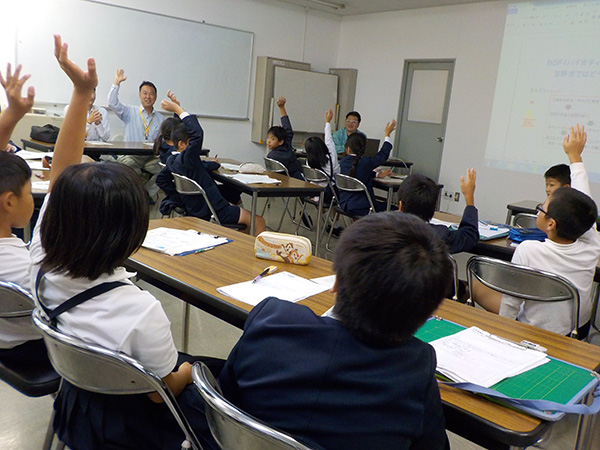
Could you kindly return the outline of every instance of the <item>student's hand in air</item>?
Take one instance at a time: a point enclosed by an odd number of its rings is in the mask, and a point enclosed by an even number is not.
[[[88,123],[92,124],[93,123],[97,125],[99,125],[100,124],[102,120],[102,116],[98,110],[93,110],[89,115],[87,119]]]
[[[74,84],[74,91],[92,92],[97,85],[97,78],[95,61],[92,57],[87,60],[87,72],[85,72],[76,64],[68,58],[68,45],[63,43],[60,35],[54,35],[55,45],[55,49],[54,54],[58,61],[61,68]]]
[[[389,137],[392,132],[396,129],[396,120],[392,120],[392,121],[387,123],[385,127],[385,137]]]
[[[6,80],[0,72],[0,82],[5,89],[9,105],[4,114],[11,112],[17,119],[17,120],[24,116],[33,107],[35,90],[31,85],[27,91],[27,97],[21,97],[22,86],[30,77],[29,73],[20,78],[21,65],[18,65],[15,70],[14,74],[12,74],[11,65],[7,63]]]
[[[333,117],[333,113],[332,109],[328,109],[325,113],[325,122],[327,123],[331,122],[331,121]]]
[[[167,96],[171,101],[180,106],[181,106],[180,101],[176,98],[175,93],[170,90],[167,91]]]
[[[467,169],[466,180],[464,176],[461,176],[460,181],[461,191],[465,199],[466,205],[474,205],[474,193],[476,185],[476,170],[472,168],[471,169]]]
[[[113,83],[113,84],[118,85],[127,79],[127,76],[124,75],[124,70],[122,69],[117,69]]]
[[[282,96],[279,96],[276,103],[278,107],[282,108],[281,107],[285,106],[286,102],[286,98]]]
[[[565,137],[563,143],[563,148],[569,159],[570,163],[580,162],[582,161],[581,154],[585,146],[587,139],[587,134],[584,129],[584,126],[577,124],[575,128],[572,125],[570,128],[570,134]]]

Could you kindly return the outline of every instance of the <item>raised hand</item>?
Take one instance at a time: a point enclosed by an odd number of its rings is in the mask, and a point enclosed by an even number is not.
[[[68,58],[68,45],[63,43],[60,35],[54,35],[55,47],[54,54],[61,68],[74,84],[74,90],[79,91],[93,91],[97,84],[96,64],[94,58],[89,58],[87,61],[87,72],[85,72],[76,64]]]
[[[387,123],[385,127],[385,136],[388,137],[389,137],[392,132],[396,129],[396,120],[392,120],[392,121]]]
[[[119,84],[127,79],[127,78],[124,74],[124,70],[122,69],[118,69],[115,74],[115,78],[114,79],[113,84],[117,85],[121,85]]]
[[[333,117],[333,113],[332,109],[328,109],[325,113],[325,122],[330,123]]]

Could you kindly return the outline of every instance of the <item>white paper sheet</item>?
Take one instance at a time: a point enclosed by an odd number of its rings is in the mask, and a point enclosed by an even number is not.
[[[234,179],[245,184],[279,184],[282,182],[277,179],[271,178],[267,175],[247,174],[223,174],[226,176]]]
[[[181,230],[161,227],[149,231],[147,234],[142,246],[153,250],[173,256],[178,255],[183,256],[183,255],[207,250],[230,241],[226,238],[198,232],[194,230]]]

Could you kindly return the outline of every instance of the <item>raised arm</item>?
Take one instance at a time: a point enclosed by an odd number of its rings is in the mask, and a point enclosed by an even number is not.
[[[127,115],[128,111],[127,106],[121,103],[118,96],[119,92],[120,84],[128,78],[124,74],[124,69],[118,69],[115,74],[114,80],[108,95],[108,107],[122,120]]]
[[[333,173],[331,175],[332,177],[336,174],[340,173],[339,165],[336,146],[332,136],[331,121],[333,117],[333,112],[330,108],[325,114],[325,126],[324,133],[325,143],[328,150],[330,159],[332,164]]]
[[[8,63],[6,73],[6,80],[0,72],[0,82],[5,89],[9,105],[0,116],[0,151],[4,151],[6,148],[12,133],[16,125],[19,121],[31,108],[34,102],[34,87],[29,87],[27,93],[27,97],[22,97],[21,93],[23,85],[30,77],[30,75],[25,75],[20,78],[21,64],[16,67],[14,74],[11,71],[11,65]]]
[[[85,134],[87,111],[92,93],[97,84],[96,67],[94,58],[89,58],[87,62],[87,73],[68,58],[68,45],[62,42],[60,35],[55,35],[55,56],[61,68],[73,83],[73,93],[54,149],[53,164],[51,174],[50,191],[55,181],[65,168],[71,165],[80,163],[83,152]]]
[[[203,131],[195,115],[191,115],[182,108],[180,102],[172,91],[168,89],[167,94],[167,98],[161,101],[161,108],[166,111],[172,112],[178,115],[183,120],[187,130],[190,142],[184,158],[195,164],[196,160],[192,161],[192,158],[197,159],[202,148],[203,140]]]
[[[385,141],[378,153],[373,157],[372,157],[370,162],[374,168],[386,162],[393,147],[391,141],[390,136],[392,132],[396,129],[396,122],[397,121],[393,120],[387,123],[384,129],[385,137]]]
[[[591,197],[591,194],[587,172],[583,164],[582,155],[587,139],[587,134],[585,131],[584,127],[578,124],[574,127],[570,126],[570,134],[564,137],[563,148],[569,160],[571,167],[571,186]]]
[[[286,101],[286,97],[280,96],[277,101],[277,106],[279,107],[281,115],[281,125],[284,129],[286,133],[286,136],[284,140],[284,144],[287,148],[291,148],[292,144],[293,137],[294,135],[290,120],[285,107]]]

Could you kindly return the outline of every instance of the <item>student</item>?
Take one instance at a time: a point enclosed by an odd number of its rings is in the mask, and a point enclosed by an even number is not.
[[[14,154],[0,151],[0,281],[15,283],[27,291],[31,291],[29,280],[30,255],[26,244],[19,238],[12,234],[11,228],[23,228],[29,223],[34,207],[31,191],[31,171],[25,160]],[[49,364],[45,346],[41,335],[33,325],[29,316],[9,319],[0,319],[0,359],[3,363],[16,362],[34,366],[42,363]],[[34,99],[34,87],[29,87],[27,97],[21,97],[22,86],[30,76],[20,77],[21,65],[17,66],[13,75],[10,64],[8,64],[5,79],[0,73],[0,82],[5,89],[9,105],[0,116],[0,149],[5,147],[16,124],[32,107]]]
[[[292,147],[293,132],[290,121],[285,108],[286,99],[280,95],[277,101],[277,106],[279,107],[281,115],[281,126],[273,126],[268,130],[267,141],[267,147],[269,151],[267,157],[281,162],[287,169],[290,177],[304,180],[300,163],[297,158]]]
[[[588,177],[581,156],[587,137],[583,127],[578,125],[564,138],[563,147],[569,159],[572,182],[572,187],[561,187],[555,190],[538,209],[537,226],[549,236],[544,242],[534,241],[524,241],[516,249],[511,262],[562,275],[573,283],[580,294],[580,306],[578,338],[583,340],[589,332],[592,303],[592,286],[597,262],[600,256],[600,239],[595,228],[597,213],[597,206],[590,197]],[[531,325],[564,335],[571,333],[572,305],[567,302],[534,302],[501,295],[478,284],[474,291],[474,300],[487,309]]]
[[[373,173],[374,169],[386,162],[392,149],[392,144],[390,139],[390,135],[396,128],[396,121],[394,120],[386,124],[385,129],[385,141],[380,150],[374,157],[364,156],[366,145],[366,138],[363,134],[355,133],[349,136],[346,142],[346,152],[347,156],[340,161],[340,167],[341,173],[358,179],[366,185],[368,193],[373,201],[376,211],[384,211],[387,203],[375,200],[372,184]],[[342,209],[351,215],[357,217],[369,214],[370,205],[368,200],[363,192],[350,192],[340,191],[340,201]],[[391,173],[391,169],[380,172],[376,172],[375,176],[383,178]]]
[[[178,117],[170,117],[162,121],[159,134],[154,141],[154,145],[153,148],[155,156],[159,157],[161,163],[166,164],[167,159],[173,154],[177,152],[172,141],[171,134],[176,127],[185,123]],[[195,116],[189,115],[192,119],[191,120],[195,119]]]
[[[545,190],[548,197],[557,189],[564,186],[569,187],[571,184],[571,174],[569,166],[565,164],[559,164],[549,168],[544,174],[545,182]]]
[[[84,72],[67,57],[67,44],[62,44],[60,36],[55,36],[55,54],[61,67],[73,82],[74,87],[71,102],[56,143],[49,190],[31,244],[31,281],[35,288],[37,304],[46,314],[75,296],[107,282],[119,282],[117,287],[92,297],[56,316],[57,328],[79,339],[124,353],[138,360],[161,377],[175,395],[186,416],[201,438],[210,437],[202,417],[203,407],[191,383],[191,373],[190,358],[177,353],[170,330],[170,323],[158,300],[134,285],[122,264],[141,244],[146,234],[149,218],[144,188],[132,169],[115,162],[79,164],[83,150],[86,111],[90,95],[97,82],[94,59],[88,59],[88,72]],[[54,429],[61,440],[71,448],[94,450],[110,448],[135,448],[154,449],[179,448],[184,437],[174,418],[157,393],[130,396],[97,394],[82,390],[63,380],[55,405]],[[211,368],[217,373],[222,361],[209,359]]]
[[[307,162],[310,167],[322,170],[329,178],[335,184],[335,175],[340,173],[340,169],[334,143],[333,142],[331,128],[331,121],[333,116],[333,112],[330,108],[325,114],[325,126],[324,133],[325,141],[318,137],[309,137],[305,142],[305,149],[307,156]],[[327,184],[322,185],[327,186]]]
[[[436,233],[448,246],[450,253],[457,253],[471,250],[479,240],[478,221],[478,212],[474,204],[474,197],[476,173],[475,169],[467,169],[467,178],[461,175],[460,182],[461,188],[466,204],[461,221],[457,230],[450,229],[444,225],[429,224]],[[413,214],[428,222],[433,218],[439,194],[439,187],[434,181],[421,174],[410,174],[398,188],[399,210],[405,213]]]
[[[107,112],[105,108],[93,106],[96,99],[96,92],[94,89],[89,105],[86,122],[86,141],[108,141],[110,137],[110,124]],[[69,105],[65,105],[63,116],[65,115]]]
[[[174,147],[181,153],[172,156],[167,159],[166,166],[160,173],[157,179],[158,186],[170,196],[175,189],[172,173],[183,175],[196,181],[205,191],[218,217],[221,224],[243,224],[247,226],[245,232],[249,233],[252,217],[250,211],[231,204],[223,197],[214,181],[208,173],[217,169],[221,166],[216,159],[212,161],[203,161],[200,157],[203,140],[203,131],[196,117],[184,111],[173,94],[161,102],[161,106],[164,110],[175,113],[184,121],[189,117],[193,117],[193,120],[188,120],[185,125],[190,126],[189,132],[185,127],[178,126],[171,135]],[[182,196],[183,203],[188,214],[206,220],[211,220],[211,211],[201,195],[195,196]],[[264,220],[261,216],[255,216],[255,229],[257,234],[267,229]]]
[[[337,130],[333,135],[333,140],[335,144],[337,153],[343,155],[345,154],[346,145],[346,141],[349,136],[355,132],[364,135],[358,128],[360,124],[361,120],[360,114],[356,111],[352,111],[346,114],[345,127]]]
[[[108,96],[108,107],[124,122],[124,142],[152,142],[157,136],[164,117],[154,109],[157,93],[156,87],[151,81],[143,81],[139,87],[140,106],[122,104],[118,99],[120,84],[127,79],[122,68],[115,72],[115,77]],[[153,154],[146,155],[122,155],[118,157],[117,161],[132,168],[140,175],[143,170],[153,175],[146,184],[146,188],[151,201],[159,191],[155,181],[160,168],[157,157]]]
[[[334,263],[336,282],[332,290],[336,295],[332,313],[327,317],[317,316],[307,307],[269,297],[253,308],[246,321],[243,334],[229,356],[220,376],[220,385],[226,398],[246,412],[277,428],[290,433],[314,448],[355,450],[420,449],[436,450],[449,448],[437,382],[435,378],[436,358],[433,348],[412,336],[437,308],[450,284],[452,269],[444,244],[421,220],[412,216],[388,212],[364,217],[345,230],[336,249]]]

